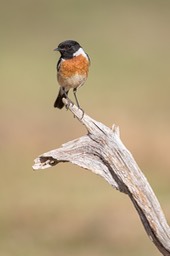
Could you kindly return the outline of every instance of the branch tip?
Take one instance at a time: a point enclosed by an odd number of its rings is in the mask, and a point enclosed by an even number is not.
[[[112,131],[116,134],[117,134],[119,138],[120,136],[120,131],[119,126],[118,126],[114,124],[112,126]]]

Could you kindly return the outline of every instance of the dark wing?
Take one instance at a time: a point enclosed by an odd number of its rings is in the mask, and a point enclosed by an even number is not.
[[[56,67],[57,71],[59,71],[61,62],[62,60],[62,58],[60,57],[57,63]]]
[[[88,54],[86,53],[89,63],[89,66],[91,64],[91,60]]]

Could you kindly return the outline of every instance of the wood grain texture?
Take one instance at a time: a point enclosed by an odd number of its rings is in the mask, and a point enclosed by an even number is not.
[[[149,237],[161,253],[166,256],[170,255],[170,228],[167,222],[160,205],[151,187],[146,178],[139,168],[132,155],[123,144],[119,136],[119,131],[118,127],[114,126],[110,129],[103,124],[94,120],[79,109],[67,100],[63,99],[65,104],[74,115],[79,120],[81,124],[85,125],[88,132],[87,135],[69,142],[62,145],[62,147],[43,154],[35,159],[35,163],[33,167],[34,170],[49,168],[61,162],[69,162],[92,171],[92,172],[101,176],[114,188],[128,195],[137,211],[145,229]]]

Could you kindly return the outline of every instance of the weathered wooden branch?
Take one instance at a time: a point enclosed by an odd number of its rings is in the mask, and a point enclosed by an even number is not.
[[[33,167],[34,170],[49,168],[61,162],[70,162],[93,172],[101,176],[110,184],[115,188],[129,196],[137,211],[148,235],[162,254],[167,256],[170,255],[170,228],[168,225],[159,203],[155,195],[146,178],[139,168],[133,157],[120,140],[118,127],[114,126],[110,129],[101,123],[94,120],[84,113],[74,105],[65,99],[64,98],[64,103],[79,121],[87,127],[88,134],[82,137],[69,142],[65,144],[60,148],[45,153],[35,159],[35,163]]]

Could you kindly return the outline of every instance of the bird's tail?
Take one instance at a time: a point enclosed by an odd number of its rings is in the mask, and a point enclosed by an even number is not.
[[[57,98],[54,103],[54,107],[57,108],[62,109],[64,106],[64,102],[63,104],[62,98],[66,98],[68,94],[68,90],[67,92],[62,88],[60,88]]]

